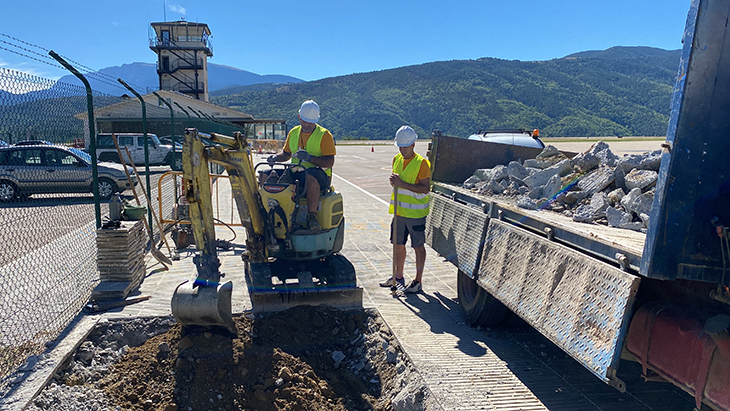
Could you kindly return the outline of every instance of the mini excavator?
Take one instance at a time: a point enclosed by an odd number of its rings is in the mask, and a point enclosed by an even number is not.
[[[362,307],[362,288],[357,286],[354,266],[340,252],[343,245],[345,224],[342,195],[329,186],[321,194],[317,218],[323,230],[317,233],[307,228],[306,178],[297,179],[297,172],[303,171],[302,166],[285,163],[260,163],[255,165],[245,134],[237,132],[232,136],[201,133],[189,127],[185,132],[182,154],[185,197],[189,205],[189,217],[198,253],[193,260],[197,270],[196,278],[178,285],[171,300],[173,316],[184,325],[222,326],[235,333],[231,305],[232,281],[221,282],[212,204],[209,164],[219,164],[226,169],[239,215],[247,235],[243,257],[247,287],[255,313],[279,311],[298,305],[327,305],[339,308]]]

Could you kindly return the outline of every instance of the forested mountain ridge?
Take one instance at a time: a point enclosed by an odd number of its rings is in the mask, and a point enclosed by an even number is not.
[[[412,125],[423,138],[434,129],[441,129],[445,135],[466,136],[480,129],[497,128],[539,128],[542,136],[656,136],[665,134],[668,122],[670,98],[679,62],[680,50],[670,51],[646,47],[614,47],[603,51],[587,51],[548,61],[523,61],[488,58],[435,62],[380,71],[328,78],[315,81],[283,85],[264,91],[249,90],[241,93],[212,97],[212,102],[252,114],[258,118],[285,118],[290,127],[298,123],[296,115],[300,102],[311,98],[319,103],[322,111],[321,124],[332,131],[336,138],[363,138],[376,139],[391,138],[397,128],[404,124]]]

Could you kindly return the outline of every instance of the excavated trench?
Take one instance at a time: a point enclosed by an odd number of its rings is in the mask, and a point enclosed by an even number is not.
[[[374,310],[338,310],[323,306],[299,306],[283,312],[254,317],[250,314],[236,318],[237,337],[222,330],[188,327],[183,328],[170,317],[108,321],[103,319],[76,351],[54,375],[51,383],[34,400],[29,410],[259,410],[263,411],[298,410],[422,410],[430,395],[389,328]]]

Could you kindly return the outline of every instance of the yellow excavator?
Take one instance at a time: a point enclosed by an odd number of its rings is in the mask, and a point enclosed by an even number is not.
[[[197,269],[196,278],[180,284],[174,292],[171,303],[173,316],[184,325],[223,326],[235,333],[231,307],[233,285],[231,281],[223,282],[219,268],[211,192],[209,164],[219,164],[226,169],[239,215],[247,235],[243,257],[247,287],[254,313],[280,311],[298,305],[327,305],[340,308],[362,307],[362,288],[357,286],[355,270],[352,264],[339,253],[343,246],[345,221],[342,196],[331,187],[327,188],[320,198],[317,220],[323,229],[318,233],[309,230],[306,224],[307,210],[305,181],[297,180],[296,171],[302,171],[301,166],[284,163],[260,163],[254,166],[253,158],[245,133],[236,132],[234,136],[201,133],[190,127],[185,132],[182,154],[185,197],[189,206],[188,214],[198,252],[193,261]]]

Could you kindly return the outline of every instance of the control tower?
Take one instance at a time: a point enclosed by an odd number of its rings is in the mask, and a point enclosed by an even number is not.
[[[208,80],[207,58],[213,55],[212,46],[210,38],[211,34],[207,24],[190,22],[182,20],[173,22],[152,22],[149,39],[150,49],[158,55],[157,70],[159,77],[159,86],[161,90],[176,91],[207,102],[209,100],[207,78]]]

